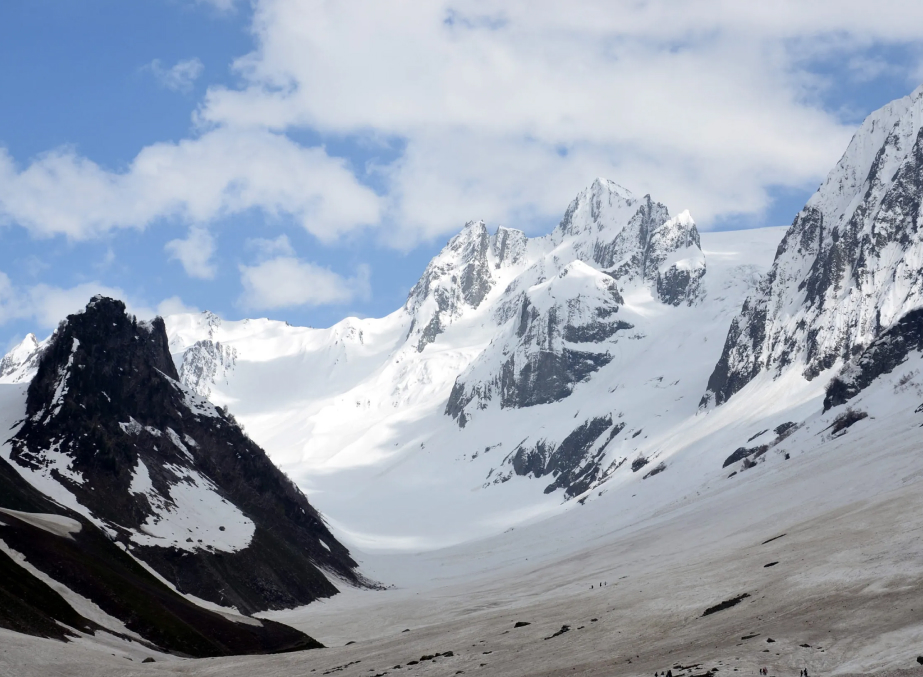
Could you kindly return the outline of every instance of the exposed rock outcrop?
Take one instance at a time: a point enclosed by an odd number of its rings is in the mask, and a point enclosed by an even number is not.
[[[779,246],[773,266],[732,323],[721,356],[709,380],[703,404],[724,402],[764,370],[776,375],[791,365],[810,380],[839,364],[845,364],[910,311],[923,306],[923,234],[920,210],[923,197],[923,86],[907,97],[893,102],[869,116],[853,138],[845,154],[796,219]]]
[[[361,583],[347,549],[337,542],[306,498],[241,430],[227,411],[219,410],[181,385],[169,351],[162,319],[143,324],[127,314],[122,302],[96,296],[82,313],[72,315],[59,327],[42,356],[28,391],[26,419],[12,437],[10,459],[46,486],[56,485],[69,505],[108,530],[112,536],[184,592],[248,612],[301,605],[337,593],[324,571],[354,583]]]

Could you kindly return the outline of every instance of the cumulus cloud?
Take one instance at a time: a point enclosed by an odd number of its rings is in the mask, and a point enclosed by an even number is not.
[[[855,81],[871,79],[904,67],[908,78],[920,77],[915,65],[891,63],[870,47],[921,45],[923,4],[903,1],[829,0],[756,3],[733,0],[573,0],[434,0],[430,2],[254,0],[252,27],[257,49],[234,62],[241,87],[211,86],[193,117],[198,135],[176,143],[159,143],[143,148],[124,171],[112,172],[67,148],[50,151],[21,168],[0,149],[0,219],[21,224],[39,236],[62,234],[77,240],[119,228],[144,227],[162,218],[176,218],[195,228],[249,209],[292,217],[325,243],[364,227],[377,227],[384,241],[401,248],[456,230],[471,217],[525,227],[559,216],[573,196],[600,174],[679,209],[688,208],[705,227],[720,216],[764,211],[774,188],[814,188],[841,154],[854,127],[824,107],[818,94],[836,78],[811,68],[818,58],[840,63]],[[393,138],[398,158],[371,162],[359,172],[371,172],[383,194],[370,190],[351,167],[320,146],[306,147],[292,139],[305,131],[362,144]],[[181,89],[202,72],[193,60],[155,69]],[[203,0],[222,10],[233,9],[233,0]]]
[[[13,320],[25,320],[33,322],[41,329],[55,328],[68,315],[83,309],[92,297],[99,294],[123,300],[126,304],[127,310],[143,319],[154,317],[154,311],[145,304],[130,298],[123,290],[97,282],[86,282],[67,288],[43,283],[28,287],[15,287],[7,275],[0,271],[0,325]]]
[[[215,239],[204,227],[192,227],[186,239],[177,239],[169,241],[165,246],[171,260],[178,260],[182,265],[187,275],[201,279],[214,279],[218,267],[211,261],[215,251]]]
[[[241,280],[244,290],[238,304],[249,310],[266,310],[302,306],[314,306],[347,303],[358,297],[368,297],[370,272],[367,266],[361,266],[354,277],[346,278],[326,268],[299,259],[294,256],[281,256],[265,260],[253,266],[240,266]]]
[[[919,41],[923,7],[890,2],[903,18],[897,23],[888,9],[853,0],[828,0],[807,4],[791,0],[764,5],[723,0],[624,2],[585,0],[569,3],[516,0],[458,0],[424,3],[344,3],[262,0],[255,5],[254,29],[260,47],[235,65],[248,84],[240,90],[212,87],[198,115],[201,122],[282,129],[306,127],[337,135],[374,133],[403,139],[407,150],[398,161],[380,170],[389,182],[389,214],[398,243],[455,229],[468,217],[528,224],[522,217],[559,215],[570,198],[600,173],[679,208],[690,207],[703,223],[729,213],[758,212],[768,205],[770,186],[813,187],[841,154],[853,129],[820,107],[813,92],[825,83],[804,67],[818,51],[857,52],[874,43]],[[865,78],[884,70],[875,60],[855,57],[856,72]]]
[[[197,307],[186,305],[179,296],[172,296],[160,302],[157,307],[157,315],[164,317],[171,315],[181,314],[196,313],[200,312]]]
[[[220,128],[177,143],[158,143],[142,149],[125,172],[109,172],[68,147],[45,153],[20,170],[6,151],[0,148],[0,218],[23,225],[38,236],[64,235],[76,240],[94,237],[118,228],[143,227],[163,217],[177,217],[192,224],[204,224],[218,218],[258,207],[270,215],[289,214],[320,239],[330,241],[345,232],[379,220],[380,199],[372,190],[360,184],[342,160],[330,157],[322,148],[301,146],[285,136],[263,130]]]
[[[274,239],[256,238],[247,239],[244,247],[254,252],[259,260],[265,260],[273,257],[277,255],[283,255],[292,256],[295,252],[287,236],[283,234]]]
[[[175,91],[190,92],[194,83],[201,75],[204,70],[204,64],[197,58],[178,61],[173,67],[165,67],[159,59],[154,59],[146,67],[163,87]]]

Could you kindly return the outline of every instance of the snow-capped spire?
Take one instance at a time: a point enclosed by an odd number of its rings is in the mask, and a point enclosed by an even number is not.
[[[17,383],[30,381],[34,375],[41,352],[45,342],[40,343],[34,334],[29,333],[23,340],[9,351],[0,361],[0,383]]]

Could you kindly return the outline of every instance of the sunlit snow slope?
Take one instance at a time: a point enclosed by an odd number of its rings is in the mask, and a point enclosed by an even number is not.
[[[672,218],[664,205],[632,195],[609,181],[598,180],[573,202],[553,234],[535,239],[502,227],[491,235],[483,223],[469,223],[431,263],[403,308],[383,319],[347,319],[328,329],[299,328],[268,320],[224,321],[210,313],[167,317],[170,346],[182,380],[219,405],[227,405],[250,434],[308,494],[345,538],[364,548],[429,548],[485,535],[567,508],[612,487],[644,480],[682,446],[671,436],[696,413],[707,378],[719,356],[729,322],[770,264],[784,228],[699,235],[688,212]]]

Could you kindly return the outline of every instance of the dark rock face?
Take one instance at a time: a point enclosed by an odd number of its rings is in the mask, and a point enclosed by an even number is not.
[[[662,273],[658,273],[656,280],[656,292],[661,301],[670,305],[678,306],[685,302],[691,305],[699,294],[699,284],[704,272],[699,270],[691,270],[672,266]]]
[[[514,229],[500,227],[493,239],[493,252],[496,261],[494,265],[497,269],[518,264],[522,259],[525,253],[528,239],[524,232]]]
[[[0,513],[0,537],[13,550],[22,554],[31,565],[96,604],[106,613],[120,620],[154,648],[187,656],[200,657],[279,652],[321,647],[318,642],[298,631],[278,623],[263,620],[256,624],[237,623],[194,604],[176,593],[147,571],[107,534],[83,516],[48,499],[22,478],[10,464],[0,458],[0,508],[26,513],[65,516],[79,524],[80,529],[68,536],[54,534],[4,513]],[[54,590],[4,554],[0,552],[0,627],[38,636],[65,640],[77,634],[71,630],[94,634],[101,629],[99,625],[82,617]]]
[[[908,354],[913,351],[923,351],[923,309],[918,309],[909,312],[862,351],[855,360],[843,368],[827,387],[824,403],[824,410],[846,403],[867,387],[878,377],[891,372],[907,359]]]
[[[11,459],[22,467],[49,476],[65,488],[121,542],[182,591],[247,612],[296,606],[337,593],[321,569],[360,584],[348,551],[334,538],[303,494],[274,466],[262,450],[243,434],[232,418],[183,388],[171,358],[162,319],[145,325],[126,315],[123,303],[96,296],[82,313],[70,316],[59,328],[44,354],[28,391],[26,420],[13,437]],[[197,521],[187,514],[202,500],[213,507]],[[162,533],[166,524],[174,525],[173,535]]]
[[[724,468],[738,461],[755,456],[761,455],[769,449],[769,445],[761,445],[749,448],[741,447],[736,450],[726,458],[722,466]]]
[[[670,219],[668,208],[661,203],[655,202],[647,195],[639,201],[637,212],[631,219],[626,227],[622,230],[609,242],[598,241],[594,244],[593,259],[601,268],[610,269],[615,277],[620,278],[635,276],[649,280],[651,271],[656,270],[657,259],[663,256],[665,252],[659,251],[654,240],[655,231]],[[600,198],[595,196],[591,211],[591,218],[595,223],[601,217]],[[572,210],[568,210],[562,222],[562,228],[568,220]]]
[[[724,402],[764,370],[777,375],[793,364],[810,380],[837,365],[849,361],[909,311],[923,305],[923,271],[918,263],[923,249],[920,218],[923,183],[923,88],[911,96],[894,102],[869,117],[852,140],[844,156],[793,223],[779,247],[772,268],[731,325],[722,354],[710,378],[703,404]]]
[[[600,476],[602,471],[601,464],[607,446],[624,427],[624,422],[613,426],[611,417],[589,419],[569,434],[559,445],[550,444],[541,439],[531,447],[520,445],[511,455],[509,461],[517,475],[530,475],[537,478],[552,474],[556,479],[546,487],[545,493],[550,493],[558,489],[565,489],[565,498],[571,498],[585,492]],[[608,429],[610,433],[606,440],[595,452],[591,453],[597,442]]]
[[[496,397],[502,408],[518,408],[558,401],[569,396],[577,384],[584,381],[611,361],[611,354],[600,346],[615,338],[617,332],[632,328],[630,324],[618,319],[618,309],[623,300],[613,279],[578,263],[566,269],[554,280],[537,291],[522,294],[517,322],[502,351],[505,356],[497,374],[492,370],[481,378],[476,375],[470,380],[465,373],[458,377],[450,395],[445,411],[463,426],[471,414],[471,409],[481,406]],[[589,278],[586,295],[560,300],[554,290],[569,276],[582,274]]]

